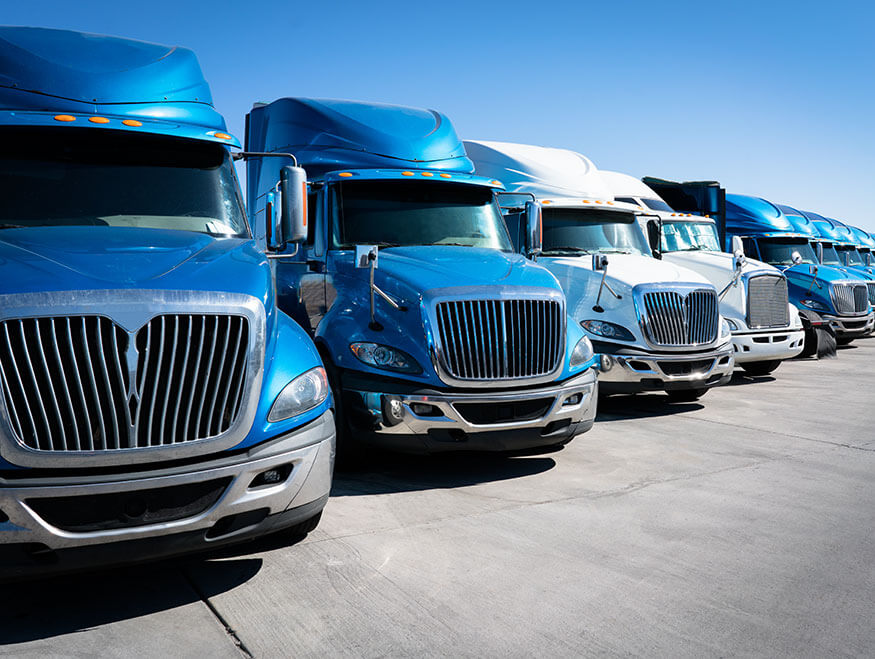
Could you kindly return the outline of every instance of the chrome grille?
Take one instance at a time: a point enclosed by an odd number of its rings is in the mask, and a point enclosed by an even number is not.
[[[249,324],[245,317],[221,314],[173,314],[156,316],[134,333],[129,333],[106,317],[86,315],[13,319],[0,322],[0,375],[9,422],[18,439],[28,448],[42,451],[93,452],[177,445],[218,436],[230,429],[240,411],[248,360]]]
[[[750,279],[748,283],[748,304],[747,323],[750,328],[764,328],[785,327],[789,325],[788,291],[786,278],[772,275],[760,275]]]
[[[674,346],[700,345],[710,343],[717,339],[719,318],[717,297],[715,291],[703,290],[694,290],[688,293],[673,291],[647,292],[643,294],[643,313],[641,313],[641,325],[650,342],[655,345]]]
[[[501,380],[537,377],[551,373],[558,367],[564,353],[564,322],[562,305],[554,300],[481,300],[440,301],[436,306],[436,313],[442,365],[453,378],[464,380]]]
[[[875,306],[875,282],[867,282],[868,294],[869,301],[870,305]]]
[[[837,312],[845,314],[864,313],[868,311],[869,303],[869,298],[866,284],[849,283],[847,284],[833,284],[831,287],[831,298]]]

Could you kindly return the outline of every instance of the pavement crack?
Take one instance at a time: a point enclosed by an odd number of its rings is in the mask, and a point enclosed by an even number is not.
[[[185,579],[204,604],[223,628],[242,656],[248,659],[253,659],[254,655],[250,651],[234,629],[226,620],[212,603],[207,596],[187,571],[183,568],[182,572]]]

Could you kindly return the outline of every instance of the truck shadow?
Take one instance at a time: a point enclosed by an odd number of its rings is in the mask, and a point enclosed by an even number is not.
[[[546,472],[556,465],[555,459],[542,455],[547,451],[541,449],[538,456],[527,455],[523,452],[507,455],[497,455],[473,453],[457,453],[426,456],[382,453],[374,453],[354,463],[340,466],[335,470],[331,496],[352,496],[450,488],[518,478]]]
[[[698,402],[670,402],[666,395],[659,393],[652,394],[614,395],[608,397],[599,398],[596,423],[608,422],[638,418],[661,417],[703,409],[704,405]]]
[[[742,370],[738,370],[733,373],[731,380],[723,386],[739,386],[763,383],[772,382],[776,380],[776,377],[769,375],[757,376],[748,374]]]
[[[165,561],[129,567],[12,583],[2,585],[3,600],[0,618],[0,654],[16,655],[12,644],[38,641],[88,630],[100,626],[138,618],[196,603],[234,588],[251,579],[262,568],[262,560],[253,558],[216,562],[200,557]],[[186,575],[184,560],[189,564],[197,560],[198,572],[197,588]]]

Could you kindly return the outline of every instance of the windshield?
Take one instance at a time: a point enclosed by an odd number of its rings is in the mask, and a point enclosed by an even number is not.
[[[816,258],[814,250],[808,242],[800,239],[770,239],[760,238],[758,242],[761,260],[774,266],[784,266],[793,265],[792,254],[798,252],[804,264],[816,264]]]
[[[673,212],[673,209],[666,202],[661,199],[645,198],[640,199],[649,209],[657,211]]]
[[[844,265],[842,261],[839,257],[838,253],[835,247],[831,245],[823,244],[823,257],[821,263],[825,265],[841,266]]]
[[[841,256],[846,259],[847,265],[854,266],[860,266],[864,265],[863,260],[857,249],[851,246],[847,246],[845,247],[840,247]]]
[[[665,252],[686,251],[721,251],[715,225],[708,222],[663,222],[663,227],[661,243],[661,250]]]
[[[498,249],[504,251],[512,251],[512,246],[492,190],[483,186],[438,182],[395,181],[357,181],[343,182],[333,187],[333,247],[347,250],[357,244],[393,246],[428,245],[452,245]]]
[[[249,237],[237,181],[228,152],[223,146],[210,143],[100,129],[59,128],[4,128],[0,133],[4,146],[0,159],[0,198],[0,228],[43,226],[103,226],[182,230],[225,236]]]
[[[635,214],[574,208],[562,208],[544,207],[542,211],[543,223],[543,241],[542,254],[547,255],[558,255],[580,253],[611,253],[650,254],[650,250],[638,225]]]

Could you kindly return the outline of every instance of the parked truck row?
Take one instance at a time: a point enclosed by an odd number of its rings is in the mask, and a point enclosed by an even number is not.
[[[192,51],[124,39],[38,28],[0,28],[0,130],[4,137],[0,254],[4,273],[0,322],[0,576],[10,578],[193,552],[276,532],[297,539],[316,527],[328,499],[334,464],[380,448],[408,452],[535,450],[560,446],[593,427],[599,395],[665,391],[666,403],[695,400],[731,378],[735,365],[762,376],[801,352],[813,354],[825,334],[843,343],[873,331],[872,236],[830,220],[717,189],[718,214],[702,201],[693,209],[674,207],[669,196],[627,175],[601,171],[579,152],[528,145],[460,139],[448,117],[433,110],[348,101],[285,97],[251,106],[242,143],[227,131]],[[246,163],[245,204],[234,162]],[[696,200],[680,183],[662,187]]]

